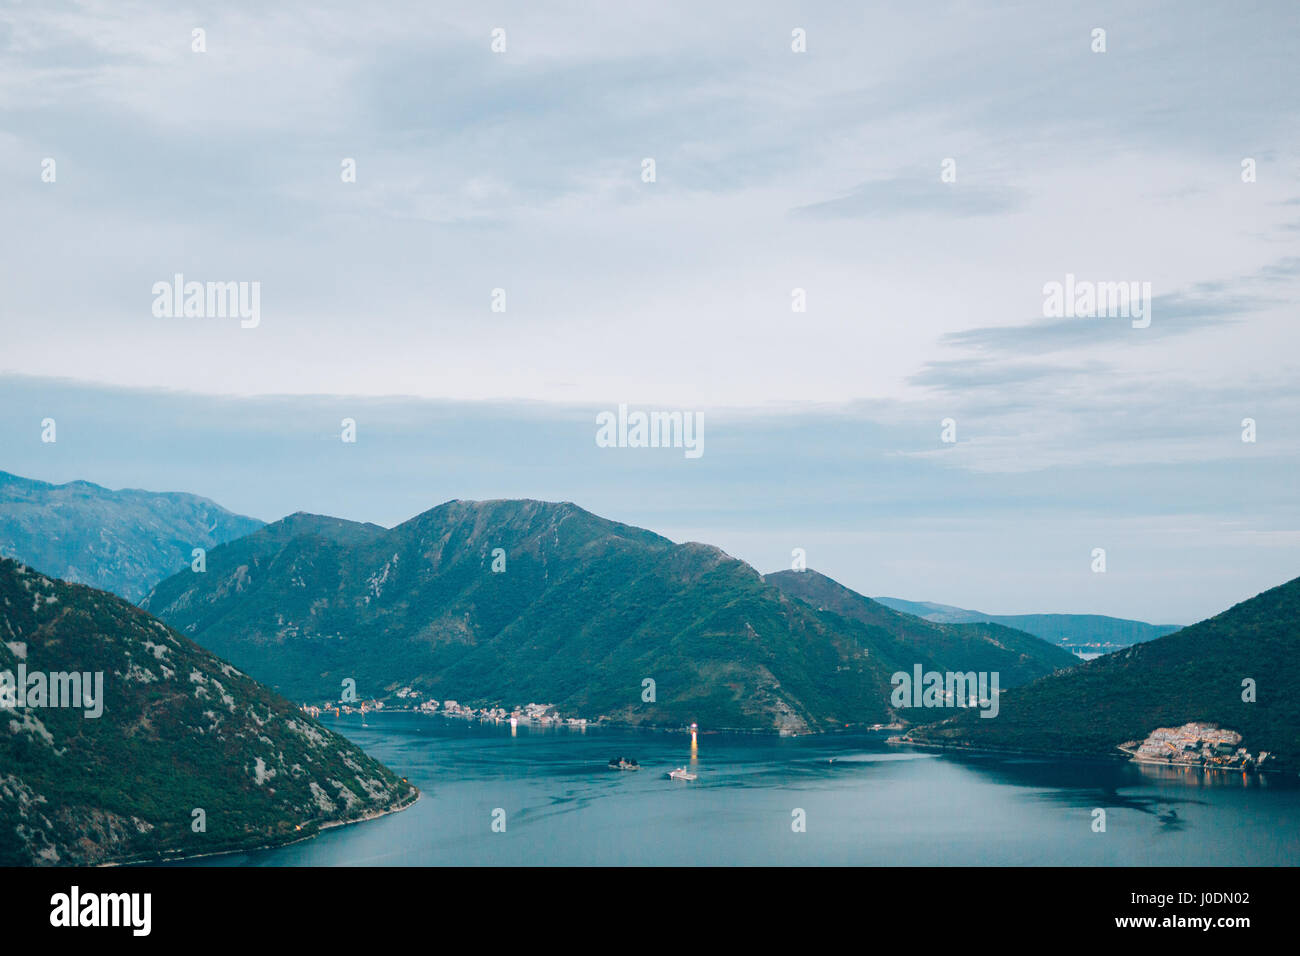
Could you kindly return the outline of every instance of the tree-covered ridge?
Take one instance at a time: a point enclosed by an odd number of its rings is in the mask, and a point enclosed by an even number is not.
[[[957,633],[899,614],[890,633],[787,595],[746,564],[709,545],[673,542],[649,531],[602,519],[570,503],[453,500],[390,530],[299,514],[211,552],[206,575],[182,573],[160,584],[144,603],[161,618],[296,700],[336,698],[345,679],[354,679],[361,698],[383,698],[406,686],[437,699],[508,707],[530,701],[554,704],[564,713],[663,727],[695,722],[706,726],[799,732],[890,720],[889,675],[923,660],[968,670],[995,657],[1028,680],[1072,661],[1057,649],[1012,631],[995,640],[1015,647],[995,653],[989,633],[958,639]],[[926,650],[926,641],[941,637],[943,645]]]
[[[80,864],[159,859],[255,847],[310,836],[324,825],[358,819],[411,802],[418,793],[345,739],[300,712],[297,707],[125,601],[105,592],[54,580],[11,560],[0,559],[0,669],[14,680],[21,674],[74,672],[103,674],[102,715],[91,718],[83,708],[36,706],[50,701],[8,699],[9,708],[0,710],[0,864]],[[201,810],[205,832],[197,832],[196,810]]]
[[[1070,671],[1053,675],[1006,694],[996,720],[971,719],[966,713],[913,731],[918,740],[956,745],[1112,755],[1119,744],[1142,739],[1159,727],[1179,726],[1192,721],[1210,722],[1241,733],[1250,752],[1271,751],[1282,765],[1300,769],[1300,700],[1294,692],[1300,677],[1300,577],[1239,604],[1218,615],[1163,637],[1099,658]]]

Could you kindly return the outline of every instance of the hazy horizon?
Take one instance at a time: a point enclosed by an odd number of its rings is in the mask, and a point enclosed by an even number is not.
[[[1212,515],[1198,511],[1223,485],[1240,479],[1242,464],[1166,471],[1179,480],[1149,481],[1150,467],[1064,465],[1033,472],[965,472],[925,453],[928,442],[910,418],[883,425],[871,416],[878,408],[797,409],[764,415],[751,410],[705,410],[704,455],[691,461],[678,449],[597,448],[594,407],[335,397],[222,398],[157,390],[121,389],[0,376],[2,470],[54,484],[83,479],[105,487],[187,492],[209,498],[228,510],[270,522],[301,510],[390,527],[447,500],[517,498],[573,502],[601,516],[655,531],[676,541],[695,540],[715,545],[766,573],[790,566],[792,548],[803,548],[810,566],[862,593],[949,604],[990,613],[1092,613],[1164,624],[1190,624],[1298,575],[1300,534],[1258,532],[1260,524],[1294,522],[1297,509],[1286,460],[1255,462],[1253,496],[1217,501]],[[58,421],[58,442],[42,443],[40,423],[47,415]],[[1107,547],[1107,573],[1090,571],[1091,548]],[[357,421],[357,443],[342,443],[339,426],[345,416]]]

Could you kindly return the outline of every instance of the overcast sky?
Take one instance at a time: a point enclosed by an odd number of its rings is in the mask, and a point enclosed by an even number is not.
[[[449,497],[556,497],[678,537],[711,541],[767,570],[787,566],[791,547],[806,547],[811,564],[860,590],[1006,612],[1069,609],[1186,623],[1300,574],[1296,289],[1300,284],[1300,10],[1294,3],[1182,4],[861,4],[309,3],[10,3],[0,21],[0,334],[0,468],[40,478],[194,491],[263,519],[302,508],[390,524]],[[594,415],[619,403],[705,413],[705,455],[696,461],[658,449],[596,449]],[[244,329],[236,318],[156,318],[152,286],[179,273],[188,280],[260,282],[260,325]],[[1151,283],[1150,327],[1121,318],[1044,318],[1044,285],[1072,274],[1085,281]],[[353,407],[362,433],[343,461],[337,421]],[[58,445],[40,444],[39,420],[58,409]],[[1091,548],[1108,547],[1108,573],[1090,572]],[[940,419],[956,419],[957,443],[940,443]],[[1258,442],[1240,441],[1244,417],[1257,419]],[[806,289],[807,312],[791,311],[794,288]],[[806,52],[791,51],[794,29],[806,30]],[[506,312],[490,309],[495,288],[506,290]]]

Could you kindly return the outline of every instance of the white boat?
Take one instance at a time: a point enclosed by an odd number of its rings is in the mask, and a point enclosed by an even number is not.
[[[697,779],[697,774],[689,772],[686,767],[680,767],[669,772],[668,776],[672,779],[679,780],[693,781]]]

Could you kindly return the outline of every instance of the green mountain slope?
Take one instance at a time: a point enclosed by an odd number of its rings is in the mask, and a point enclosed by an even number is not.
[[[345,679],[354,679],[361,698],[384,698],[407,686],[424,696],[481,706],[549,702],[565,713],[667,727],[695,721],[708,726],[797,732],[888,720],[889,675],[914,663],[921,634],[912,643],[788,596],[745,564],[706,544],[676,544],[651,532],[599,518],[574,505],[529,501],[452,501],[389,530],[299,514],[211,552],[206,574],[182,573],[160,584],[144,604],[161,618],[285,693],[306,701],[337,697]],[[954,642],[940,652],[968,668],[966,649]],[[928,636],[938,632],[933,626],[898,615]],[[1028,680],[1054,668],[1045,664],[1025,671]],[[492,571],[497,548],[505,563],[502,573]],[[654,701],[643,699],[647,679],[654,682]]]
[[[298,708],[120,598],[101,591],[53,580],[13,561],[0,558],[0,769],[0,865],[83,864],[158,859],[254,847],[311,836],[322,826],[359,819],[412,802],[417,792],[352,744],[300,712]],[[17,696],[24,667],[31,687],[36,674],[72,673],[102,674],[102,694],[92,696],[93,706],[55,707],[52,697]],[[195,809],[204,811],[205,832],[195,832]]]
[[[1006,693],[997,719],[982,719],[963,713],[950,720],[915,729],[912,736],[924,742],[1094,754],[1115,753],[1116,745],[1145,738],[1153,729],[1204,720],[1241,733],[1249,751],[1270,750],[1282,764],[1300,769],[1300,701],[1293,692],[1300,677],[1300,578],[1261,594],[1209,619],[1171,634],[1106,656]],[[1256,681],[1257,701],[1242,701],[1244,679]]]
[[[0,557],[13,558],[56,578],[107,590],[136,602],[156,583],[190,564],[193,548],[207,549],[252,532],[263,525],[260,521],[229,512],[209,500],[192,495],[131,490],[113,491],[85,481],[54,485],[0,472]]]
[[[1010,687],[1028,682],[1056,669],[1073,667],[1080,662],[1071,653],[1030,634],[997,624],[937,624],[896,611],[860,594],[809,568],[803,572],[785,571],[768,575],[766,579],[788,594],[816,606],[858,621],[913,650],[916,663],[922,663],[925,669],[945,670],[938,663],[960,659],[970,670],[999,672],[1001,687]]]
[[[930,602],[917,602],[887,597],[876,597],[875,601],[890,608],[937,623],[994,623],[1018,629],[1057,645],[1081,651],[1105,652],[1158,638],[1178,630],[1180,625],[1160,625],[1099,615],[1065,614],[990,615],[983,612]]]

